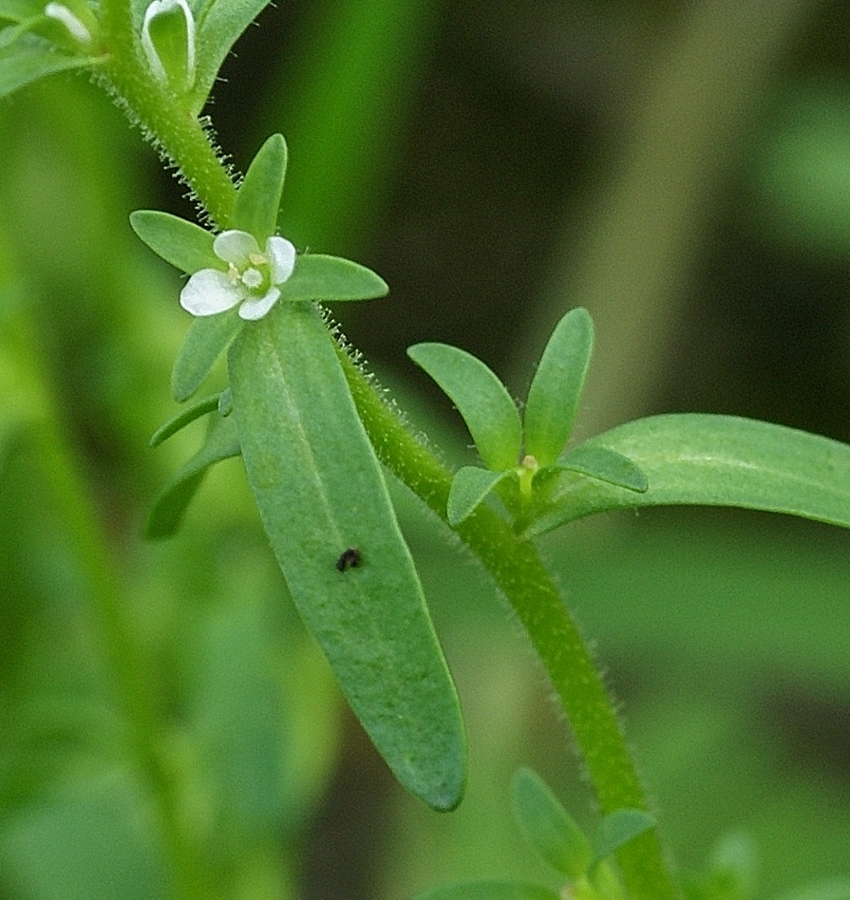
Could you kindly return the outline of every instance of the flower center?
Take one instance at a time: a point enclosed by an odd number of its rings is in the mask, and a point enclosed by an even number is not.
[[[271,275],[269,263],[267,257],[261,253],[251,253],[248,258],[252,264],[241,270],[231,262],[228,266],[228,278],[233,285],[240,284],[253,294],[263,295],[271,285]]]

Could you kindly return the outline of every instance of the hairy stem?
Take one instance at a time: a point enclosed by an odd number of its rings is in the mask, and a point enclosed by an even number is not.
[[[487,569],[522,623],[557,692],[585,764],[603,814],[626,807],[648,810],[647,802],[610,699],[588,649],[532,543],[517,537],[506,522],[486,507],[481,507],[455,531]],[[446,522],[446,507],[452,476],[435,455],[417,440],[371,385],[345,351],[338,352],[360,415],[382,462]],[[630,896],[642,900],[668,900],[677,894],[666,864],[656,829],[651,830],[625,846],[617,856]]]
[[[647,803],[612,706],[588,650],[533,545],[516,537],[506,523],[488,509],[481,508],[457,530],[462,539],[488,570],[522,622],[557,691],[604,813],[625,807],[647,809]],[[199,120],[187,118],[145,70],[139,59],[137,42],[126,37],[112,45],[115,50],[105,72],[132,117],[136,116],[175,163],[211,217],[223,228],[230,224],[236,190]],[[381,460],[445,521],[451,473],[413,437],[342,348],[338,353],[361,417]],[[654,829],[627,845],[618,856],[628,891],[637,900],[668,900],[676,894]],[[129,23],[129,12],[124,0],[103,0],[111,34]]]
[[[150,140],[161,154],[177,167],[179,174],[214,223],[223,229],[230,225],[236,193],[231,176],[212,141],[208,124],[191,113],[170,90],[155,79],[145,64],[128,0],[104,0],[102,18],[103,38],[109,52],[99,72],[107,88],[124,110],[131,122],[140,126],[145,137]]]

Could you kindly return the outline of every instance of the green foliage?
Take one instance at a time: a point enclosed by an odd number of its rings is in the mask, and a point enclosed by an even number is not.
[[[194,402],[181,411],[157,429],[150,439],[150,447],[156,447],[195,420],[201,416],[219,408],[222,400],[222,394],[215,394]]]
[[[536,773],[525,768],[518,771],[513,781],[513,796],[514,814],[527,841],[544,860],[565,878],[574,881],[584,876],[590,867],[593,854],[591,844],[548,787]]]
[[[288,153],[283,135],[275,134],[266,140],[252,161],[239,188],[234,206],[233,217],[233,227],[251,233],[262,247],[267,238],[275,233],[286,172]]]
[[[426,343],[410,347],[407,354],[434,379],[451,399],[466,422],[482,461],[493,471],[506,470],[517,465],[522,441],[522,428],[515,404],[507,390],[494,373],[482,362],[467,352],[444,344]]]
[[[553,475],[559,472],[574,472],[585,475],[593,479],[633,492],[644,493],[648,490],[649,484],[646,474],[633,460],[605,446],[585,442],[565,452],[555,464],[550,467],[549,472]]]
[[[94,60],[88,58],[63,55],[52,49],[46,41],[35,35],[23,34],[10,44],[3,46],[5,32],[0,32],[0,98],[7,96],[21,88],[49,75],[90,66]]]
[[[735,417],[694,414],[656,416],[628,423],[589,440],[584,446],[609,450],[627,457],[644,471],[649,487],[644,493],[569,474],[561,475],[551,487],[547,507],[529,527],[529,533],[538,534],[569,521],[604,510],[687,504],[742,507],[790,514],[848,527],[850,520],[850,448],[846,444],[783,426]]]
[[[545,888],[522,882],[479,882],[453,885],[420,894],[415,900],[477,900],[485,897],[541,899],[570,895],[587,900],[620,900],[624,896],[622,886],[607,859],[655,824],[653,817],[643,811],[632,809],[618,809],[602,819],[591,840],[587,838],[541,778],[530,769],[522,768],[514,776],[512,794],[514,815],[522,833],[533,850],[566,881],[561,894],[555,894]]]
[[[150,539],[170,537],[178,530],[188,507],[200,486],[208,469],[219,461],[240,455],[241,448],[235,424],[232,418],[213,413],[210,418],[210,424],[202,447],[191,459],[178,470],[156,499],[149,515],[144,534]],[[187,412],[202,415],[206,401]],[[175,420],[163,427],[168,429]]]
[[[643,811],[634,809],[622,809],[607,815],[600,823],[593,836],[593,858],[591,866],[597,864],[613,854],[630,841],[647,831],[655,825],[654,817]]]
[[[194,319],[188,330],[174,362],[171,378],[171,394],[177,402],[183,402],[192,397],[209,375],[214,365],[236,336],[243,324],[235,308],[218,315]]]
[[[515,784],[516,818],[534,850],[571,883],[576,898],[671,898],[675,893],[649,815],[639,810],[644,797],[601,680],[529,538],[596,511],[674,504],[733,505],[789,513],[850,527],[850,449],[833,441],[763,423],[712,416],[667,416],[632,422],[567,450],[594,343],[590,316],[579,308],[560,320],[541,357],[522,416],[507,390],[489,368],[462,350],[439,344],[418,344],[409,354],[442,386],[464,417],[485,467],[464,466],[452,477],[384,408],[364,376],[341,357],[316,302],[369,299],[387,294],[386,282],[365,267],[330,255],[304,254],[265,293],[273,307],[261,321],[243,322],[235,308],[193,322],[175,361],[171,389],[179,403],[193,396],[226,350],[231,386],[182,410],[154,434],[157,445],[203,415],[209,418],[205,443],[158,497],[147,526],[150,537],[172,535],[211,464],[241,454],[266,533],[299,611],[326,655],[348,701],[401,783],[435,809],[450,810],[461,800],[466,778],[465,737],[457,696],[430,618],[416,569],[396,520],[377,454],[448,523],[480,558],[514,606],[568,713],[605,815],[592,840],[586,838],[541,780],[526,770]],[[266,641],[269,622],[234,607],[204,623],[200,686],[191,709],[198,744],[219,773],[214,787],[196,788],[192,760],[182,759],[168,709],[146,689],[145,676],[160,664],[120,605],[108,554],[55,436],[54,458],[45,467],[57,487],[102,632],[125,730],[114,796],[54,794],[37,810],[3,820],[0,855],[16,890],[38,896],[100,896],[103,884],[128,884],[141,896],[203,897],[237,854],[280,826],[285,799],[276,719],[285,715],[267,675],[282,641]],[[82,32],[25,0],[0,0],[0,17],[11,23],[0,35],[0,96],[64,68],[97,67],[121,104],[177,166],[216,226],[263,246],[276,232],[287,161],[286,142],[275,134],[263,144],[237,190],[197,116],[234,41],[266,4],[257,0],[194,0],[197,31],[179,8],[152,38],[175,63],[163,78],[144,63],[138,34],[148,3],[105,0],[94,11],[76,0],[63,10],[81,16]],[[269,271],[268,249],[244,253],[256,268],[237,272],[212,233],[164,213],[141,211],[130,219],[138,235],[163,258],[190,275],[201,273],[258,291]],[[687,888],[692,900],[740,900],[751,893],[748,859],[733,848]],[[426,897],[552,900],[559,895],[523,882],[484,882],[431,891]],[[799,896],[831,899],[846,896],[846,881],[818,884]],[[203,820],[217,804],[221,834],[204,834]],[[128,796],[152,821],[133,819],[122,805]],[[111,842],[115,857],[100,866],[97,848]],[[161,872],[160,838],[176,883]],[[196,72],[191,74],[192,33],[197,39]],[[109,54],[100,56],[101,24]],[[364,395],[381,409],[370,414]],[[113,818],[130,827],[110,830]]]
[[[388,286],[377,274],[365,267],[346,259],[322,254],[304,254],[298,257],[294,273],[281,287],[281,301],[293,302],[312,300],[327,302],[354,301],[378,298],[387,294]]]
[[[452,809],[460,800],[465,782],[465,742],[457,696],[428,615],[417,574],[393,514],[379,465],[356,413],[326,327],[312,300],[361,299],[386,293],[385,282],[366,268],[330,256],[300,258],[266,321],[245,329],[233,310],[196,320],[177,358],[171,384],[178,400],[192,395],[226,346],[232,385],[232,414],[225,418],[215,414],[205,444],[158,498],[148,523],[147,536],[163,537],[176,530],[209,465],[241,452],[263,521],[294,601],[325,652],[347,698],[380,752],[405,786],[435,809]],[[284,140],[277,134],[264,143],[248,170],[234,204],[234,224],[261,243],[275,228],[288,157]],[[178,266],[206,262],[207,239],[179,219],[154,213],[136,213],[132,225],[148,244]],[[156,435],[169,434],[209,408],[208,400],[165,425]]]
[[[455,526],[459,524],[469,517],[490,492],[500,483],[511,475],[510,470],[494,471],[473,466],[464,466],[455,473],[447,503],[447,519],[450,525]]]
[[[579,472],[594,482],[604,482],[635,492],[646,492],[648,484],[645,474],[633,460],[610,448],[582,444],[567,451],[563,450],[571,432],[592,350],[592,323],[585,309],[571,310],[561,319],[547,345],[530,388],[523,422],[506,388],[485,364],[458,348],[440,344],[422,344],[409,348],[408,355],[442,387],[462,414],[488,471],[464,466],[455,476],[447,505],[449,523],[456,526],[465,521],[495,488],[512,517],[517,531],[540,533],[549,529],[538,524],[550,513],[550,493],[561,472]],[[523,439],[525,455],[520,462]]]
[[[213,249],[214,234],[193,223],[167,213],[148,210],[141,210],[131,213],[130,223],[137,236],[162,259],[184,272],[190,274],[208,266],[221,267],[221,262],[215,255]]]
[[[570,436],[590,361],[593,343],[592,321],[586,310],[579,307],[566,314],[557,325],[544,350],[529,389],[524,414],[525,452],[535,457],[539,465],[544,467],[556,461],[564,449]]]
[[[35,0],[4,0],[0,5],[0,27],[4,20],[10,24],[0,28],[0,98],[49,75],[82,67],[89,67],[97,63],[97,20],[82,0],[71,0],[56,7],[62,12],[59,17],[47,14],[46,4]]]
[[[206,103],[219,71],[227,56],[240,36],[268,4],[270,0],[201,0],[193,5],[201,7],[201,12],[197,11],[197,50],[195,82],[192,92],[192,113],[198,114]]]
[[[320,315],[311,304],[280,303],[264,321],[244,329],[228,354],[234,406],[247,473],[269,538],[296,605],[330,661],[344,693],[375,744],[404,786],[436,809],[451,809],[460,801],[465,781],[465,745],[458,701],[427,612],[415,568],[397,526],[380,469],[355,410],[329,336]],[[343,555],[351,547],[359,553],[357,564],[347,568]]]

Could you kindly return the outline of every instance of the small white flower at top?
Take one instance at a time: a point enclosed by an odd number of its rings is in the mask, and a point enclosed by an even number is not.
[[[238,315],[244,320],[257,320],[266,315],[280,296],[279,286],[291,276],[295,266],[296,252],[292,242],[278,236],[269,237],[262,252],[254,236],[239,230],[226,230],[215,237],[213,251],[228,266],[226,271],[210,268],[200,270],[192,275],[180,294],[180,305],[194,316],[208,316],[217,314],[238,306]]]

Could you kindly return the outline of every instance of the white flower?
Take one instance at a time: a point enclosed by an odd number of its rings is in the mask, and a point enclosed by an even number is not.
[[[186,0],[153,0],[146,9],[142,25],[141,42],[154,76],[163,85],[167,85],[173,76],[183,84],[179,86],[186,90],[190,89],[194,81],[195,67],[195,22],[193,14]],[[169,23],[155,38],[152,34],[152,26],[156,18],[162,23]]]
[[[208,316],[223,312],[238,305],[239,316],[246,320],[256,320],[265,316],[280,296],[279,286],[291,276],[295,265],[296,251],[292,243],[279,236],[268,237],[263,253],[253,236],[241,230],[227,230],[216,236],[213,245],[214,254],[229,265],[227,271],[210,268],[200,270],[192,275],[180,294],[180,305],[195,316]]]

